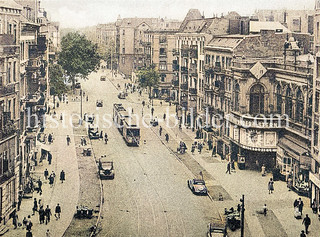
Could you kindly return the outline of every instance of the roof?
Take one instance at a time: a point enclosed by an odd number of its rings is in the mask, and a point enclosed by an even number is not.
[[[245,38],[244,36],[236,35],[232,36],[220,37],[215,37],[210,41],[206,47],[207,48],[223,48],[232,50],[238,46]]]
[[[187,22],[182,30],[184,32],[202,32],[209,27],[212,23],[212,18],[208,18],[204,19],[196,19],[190,20]]]
[[[270,30],[281,31],[285,33],[290,33],[290,31],[284,26],[279,22],[259,21],[250,21],[250,33],[260,33],[261,30]]]
[[[22,10],[23,8],[23,7],[14,1],[12,0],[0,0],[0,7],[10,8],[11,9],[15,9]]]

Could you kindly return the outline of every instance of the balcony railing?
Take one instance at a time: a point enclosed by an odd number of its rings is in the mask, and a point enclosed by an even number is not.
[[[16,85],[14,84],[8,84],[8,85],[1,87],[0,88],[0,96],[5,96],[15,93],[15,89]]]
[[[188,90],[188,83],[184,83],[180,85],[180,89],[183,90]]]
[[[184,73],[188,73],[188,67],[182,66],[181,67],[181,72]]]
[[[173,86],[178,87],[179,85],[179,81],[177,80],[173,80],[172,83]]]
[[[197,95],[197,89],[195,88],[189,88],[189,93],[192,95]]]

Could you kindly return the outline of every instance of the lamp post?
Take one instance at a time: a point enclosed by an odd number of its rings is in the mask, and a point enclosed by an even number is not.
[[[244,210],[245,212],[244,203],[244,196],[243,194],[241,200],[240,198],[241,206],[241,237],[244,237]]]
[[[83,92],[82,94],[82,89],[80,89],[80,98],[81,96],[80,101],[80,117],[79,124],[82,125],[82,100],[83,94],[82,96]]]

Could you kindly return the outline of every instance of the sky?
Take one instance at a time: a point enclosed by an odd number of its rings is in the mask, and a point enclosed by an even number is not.
[[[215,14],[221,15],[221,13],[227,14],[230,11],[236,11],[242,15],[252,15],[256,9],[313,9],[315,0],[41,0],[41,6],[47,10],[52,21],[59,21],[62,28],[76,28],[95,25],[101,23],[115,22],[119,14],[122,18],[129,17],[158,17],[182,20],[190,8],[196,8],[207,17],[211,17]]]

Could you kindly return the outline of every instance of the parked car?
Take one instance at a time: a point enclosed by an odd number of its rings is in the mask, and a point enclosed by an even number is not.
[[[122,92],[121,91],[118,95],[118,98],[121,99],[125,99],[126,97],[126,93]]]
[[[106,76],[101,76],[100,79],[100,81],[106,81]]]
[[[99,160],[98,169],[99,167],[99,173],[100,179],[114,179],[115,172],[114,174],[114,172],[113,161],[107,161],[105,157],[101,157]]]
[[[89,125],[88,128],[88,133],[89,139],[99,139],[100,137],[100,136],[99,132],[98,127],[97,127],[93,125]]]
[[[96,102],[96,106],[99,107],[103,107],[103,101],[101,100],[97,100]]]
[[[203,195],[207,195],[207,188],[205,184],[205,181],[201,179],[191,179],[193,180],[188,180],[188,186],[194,194]]]
[[[85,113],[84,116],[84,120],[89,123],[93,124],[94,120],[94,115],[93,114],[89,114]]]
[[[80,89],[81,89],[81,85],[78,81],[75,85],[75,88]]]

